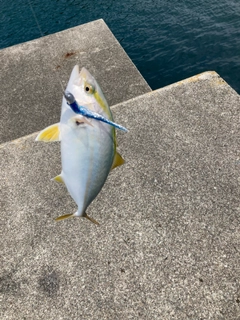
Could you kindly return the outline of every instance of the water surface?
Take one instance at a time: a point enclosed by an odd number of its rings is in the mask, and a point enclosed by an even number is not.
[[[207,70],[213,70],[219,73],[234,89],[240,93],[240,4],[239,0],[181,0],[143,0],[123,0],[119,1],[109,0],[30,0],[44,35],[46,35],[85,23],[96,19],[103,18],[113,33],[149,84],[154,89],[159,88]],[[11,1],[0,0],[0,49],[37,38],[41,36],[31,11],[28,0]]]

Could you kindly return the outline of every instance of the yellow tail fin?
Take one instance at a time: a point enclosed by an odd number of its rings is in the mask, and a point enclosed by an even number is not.
[[[56,218],[55,217],[55,221],[59,221],[72,217],[76,216],[73,214],[67,214],[65,215],[60,216]]]
[[[55,217],[55,221],[59,221],[69,218],[74,217],[76,216],[76,212],[75,214],[68,214],[60,216],[56,218]],[[90,217],[85,213],[83,216],[84,217],[91,221],[93,223],[97,225],[99,225],[99,223],[94,219]]]
[[[90,217],[85,213],[83,216],[89,220],[93,223],[97,225],[99,225],[99,223],[94,219]]]

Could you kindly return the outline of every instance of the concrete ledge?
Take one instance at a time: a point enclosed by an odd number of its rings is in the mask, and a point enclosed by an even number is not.
[[[116,104],[150,91],[152,91],[102,19],[32,41],[0,50],[0,80],[1,86],[0,109],[0,143],[12,140],[39,130],[59,120],[59,111],[61,107],[62,92],[56,73],[53,69],[57,70],[58,74],[64,85],[66,85],[72,69],[75,64],[86,67],[92,73],[99,83],[110,105]]]
[[[74,219],[57,223],[52,219],[61,214],[75,212],[76,206],[63,187],[49,180],[60,172],[59,144],[42,144],[33,142],[35,134],[0,146],[1,173],[0,180],[1,186],[0,245],[1,249],[0,270],[0,319],[7,319],[150,319],[222,319],[235,320],[239,318],[239,281],[240,277],[239,260],[239,205],[240,191],[239,117],[240,97],[215,73],[206,73],[134,99],[113,108],[116,121],[130,129],[128,134],[118,133],[119,150],[126,160],[126,164],[112,172],[100,195],[89,208],[88,213],[102,224],[98,227],[83,219]]]

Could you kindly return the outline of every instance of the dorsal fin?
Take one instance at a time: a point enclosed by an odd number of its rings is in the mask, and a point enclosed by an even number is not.
[[[112,170],[117,167],[122,165],[126,162],[124,160],[118,152],[116,151],[113,162],[111,169]]]

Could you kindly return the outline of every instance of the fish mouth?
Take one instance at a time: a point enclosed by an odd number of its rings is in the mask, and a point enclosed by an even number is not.
[[[84,67],[83,67],[80,72],[79,74],[82,79],[86,81],[89,80],[91,80],[93,78],[89,71]]]

